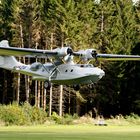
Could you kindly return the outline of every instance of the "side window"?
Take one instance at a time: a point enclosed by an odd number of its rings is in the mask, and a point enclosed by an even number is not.
[[[71,72],[73,72],[73,69],[71,69]]]
[[[70,72],[73,72],[73,69],[71,69]],[[66,72],[68,72],[67,68],[65,71]]]

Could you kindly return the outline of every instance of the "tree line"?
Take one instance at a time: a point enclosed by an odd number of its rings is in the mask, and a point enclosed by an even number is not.
[[[24,48],[49,49],[55,48],[58,46],[62,47],[66,44],[70,44],[75,51],[80,49],[93,48],[97,49],[98,52],[105,53],[130,54],[140,54],[140,41],[139,43],[140,35],[140,0],[135,4],[130,0],[99,0],[101,1],[93,0],[56,0],[0,0],[0,40],[7,39],[12,47],[13,46]],[[43,82],[37,81],[32,81],[31,77],[10,72],[6,70],[0,69],[0,100],[1,104],[8,104],[14,101],[18,102],[19,104],[25,101],[40,108],[41,107],[51,115],[53,110],[61,116],[65,113],[83,115],[87,113],[95,116],[101,114],[105,116],[120,114],[126,115],[133,112],[139,114],[140,110],[140,85],[139,87],[140,79],[140,62],[110,62],[102,61],[99,65],[106,73],[105,77],[91,89],[87,86],[81,86],[80,91],[76,91],[69,86],[63,86],[53,85],[49,92],[43,88]],[[48,62],[44,59],[23,58],[16,58],[20,61],[27,64],[38,61],[42,63]]]

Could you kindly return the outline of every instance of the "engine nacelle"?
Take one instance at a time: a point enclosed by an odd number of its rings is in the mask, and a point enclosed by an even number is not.
[[[71,48],[69,47],[61,47],[63,48],[58,48],[54,51],[57,51],[57,55],[60,57],[63,57],[69,54],[71,55],[73,52]]]
[[[81,59],[85,61],[87,61],[91,59],[96,58],[96,56],[97,54],[95,49],[85,49],[87,50],[82,50],[77,53],[80,53],[81,55]]]

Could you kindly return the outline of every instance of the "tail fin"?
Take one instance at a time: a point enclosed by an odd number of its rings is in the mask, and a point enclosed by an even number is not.
[[[22,63],[18,62],[14,56],[7,56],[4,55],[0,56],[0,67],[2,68],[11,70],[12,69],[16,66],[22,65]],[[8,41],[6,40],[4,40],[0,42],[0,47],[10,47]]]

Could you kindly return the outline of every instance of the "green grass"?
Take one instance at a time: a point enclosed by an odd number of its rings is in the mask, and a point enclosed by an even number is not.
[[[0,127],[0,140],[133,140],[139,140],[140,138],[140,126],[104,126],[84,125],[72,125],[68,126],[60,125],[55,125],[53,126],[31,126],[27,127],[23,126],[23,127],[20,126]]]

